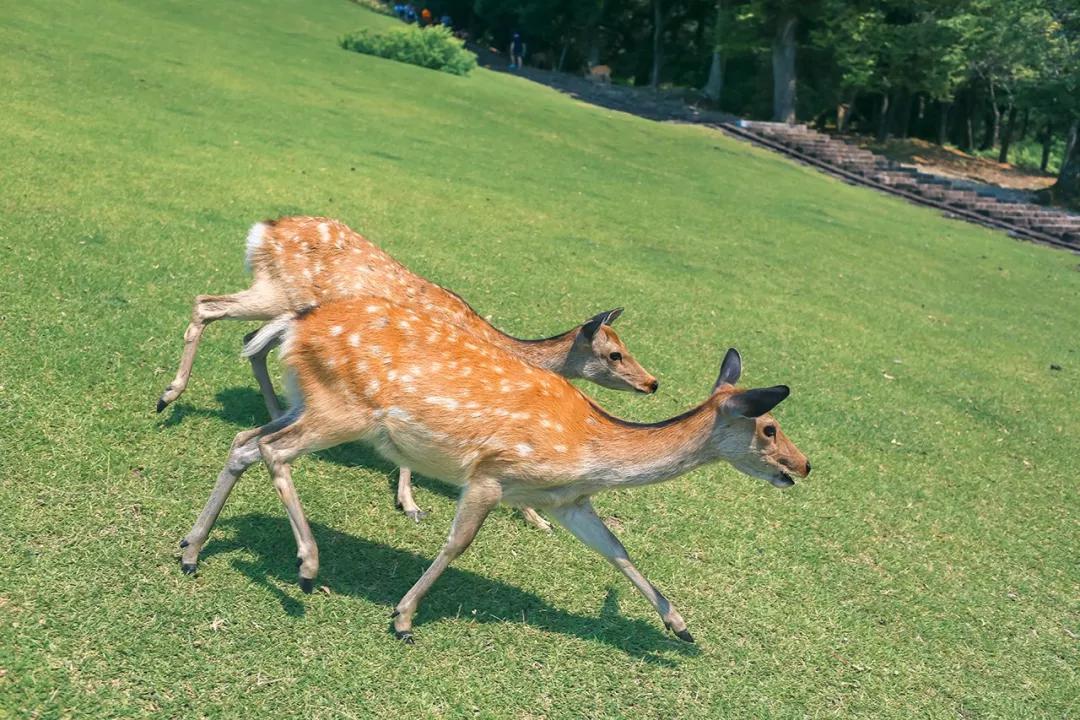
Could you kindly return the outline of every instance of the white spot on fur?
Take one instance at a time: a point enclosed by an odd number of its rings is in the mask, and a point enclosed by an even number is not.
[[[328,227],[327,223],[323,222],[318,224],[318,231],[321,239],[323,243],[329,242],[330,236]]]
[[[395,419],[403,420],[407,420],[411,419],[410,414],[402,408],[395,406],[393,406],[388,409],[388,416]]]
[[[423,399],[425,403],[442,407],[452,410],[458,409],[459,405],[458,401],[451,398],[440,397],[436,396],[430,396]]]
[[[330,335],[335,337],[341,335],[344,329],[341,325],[335,325],[330,328],[329,333]]]
[[[553,446],[554,450],[559,453],[563,453],[567,452],[567,447],[561,444],[557,444]]]
[[[380,305],[373,305],[375,304],[366,306],[366,312],[371,313],[376,313],[381,312],[384,308]]]
[[[348,338],[348,343],[353,347],[359,347],[360,341],[360,337],[358,333],[351,333]]]
[[[378,379],[371,379],[367,384],[365,390],[365,394],[370,397],[377,393],[381,385]]]
[[[515,447],[516,451],[521,455],[526,456],[533,454],[533,448],[527,444],[523,443],[518,443]]]

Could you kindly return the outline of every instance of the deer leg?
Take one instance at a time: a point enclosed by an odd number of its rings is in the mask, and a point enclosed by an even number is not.
[[[177,374],[160,397],[156,409],[160,412],[183,393],[187,386],[200,338],[206,326],[215,320],[226,318],[252,320],[268,320],[288,310],[278,299],[277,294],[256,286],[231,295],[201,295],[196,297],[191,320],[184,334],[184,348]]]
[[[521,512],[526,523],[540,530],[547,532],[552,532],[552,525],[542,517],[533,508],[523,507]]]
[[[270,351],[280,344],[280,339],[275,339],[249,358],[252,367],[252,371],[258,384],[271,418],[275,419],[281,416],[283,412],[280,405],[268,372],[266,359]],[[252,339],[257,331],[255,331],[244,336],[244,344]]]
[[[458,501],[456,513],[448,539],[438,555],[421,577],[398,603],[393,613],[395,637],[412,645],[412,619],[420,601],[448,565],[468,548],[489,513],[498,503],[501,497],[501,488],[494,482],[473,480],[465,487]]]
[[[259,449],[271,475],[275,489],[287,512],[297,546],[297,561],[300,587],[306,593],[311,594],[319,566],[318,548],[292,481],[290,464],[297,456],[330,445],[325,439],[302,415],[299,420],[276,432],[263,436],[258,442]]]
[[[226,464],[219,475],[211,495],[192,528],[179,544],[182,549],[181,567],[184,573],[190,574],[196,573],[198,556],[223,506],[240,476],[261,457],[257,441],[261,434],[278,430],[290,421],[287,417],[259,428],[238,433],[234,438]]]
[[[404,513],[408,517],[418,524],[428,514],[420,510],[413,497],[411,479],[411,470],[404,466],[399,469],[399,478],[397,488],[397,505]]]
[[[666,627],[671,630],[682,640],[693,643],[694,639],[687,630],[685,621],[658,589],[650,583],[632,563],[625,548],[615,535],[606,527],[587,500],[573,505],[548,509],[549,513],[562,525],[586,545],[602,555],[628,578],[637,589],[653,606],[660,615]]]

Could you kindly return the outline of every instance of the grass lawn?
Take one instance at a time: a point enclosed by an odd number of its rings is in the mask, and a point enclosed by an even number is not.
[[[836,181],[701,128],[660,124],[587,106],[519,78],[479,70],[466,79],[339,50],[336,37],[359,27],[393,22],[343,0],[95,2],[9,3],[0,16],[0,560],[0,718],[125,717],[866,717],[1001,718],[1078,716],[1080,679],[1080,275],[1077,256],[1026,244]],[[523,336],[546,336],[616,304],[628,307],[618,326],[627,344],[664,385],[649,399],[589,388],[611,412],[646,421],[673,415],[705,397],[728,345],[743,351],[745,382],[794,388],[776,415],[816,468],[811,478],[784,493],[717,465],[664,485],[597,497],[597,504],[644,571],[684,614],[699,644],[679,644],[623,578],[564,531],[547,537],[501,509],[420,606],[415,647],[401,646],[389,631],[388,610],[438,552],[454,512],[449,488],[420,478],[417,499],[432,515],[418,526],[393,510],[392,467],[353,445],[300,460],[294,476],[321,548],[323,592],[305,597],[295,583],[293,536],[264,470],[256,466],[238,485],[192,579],[179,573],[177,544],[205,501],[235,433],[266,418],[247,365],[237,357],[245,325],[223,322],[206,331],[189,391],[161,417],[152,408],[174,371],[193,295],[245,288],[242,241],[252,221],[284,213],[328,214],[345,220],[419,272],[460,292],[500,327]]]

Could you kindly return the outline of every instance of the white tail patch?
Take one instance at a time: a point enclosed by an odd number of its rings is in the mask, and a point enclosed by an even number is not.
[[[253,225],[249,231],[246,241],[245,264],[246,271],[251,271],[253,255],[261,248],[264,241],[266,232],[270,227],[264,223],[260,222]]]
[[[259,353],[269,344],[285,335],[287,330],[291,327],[294,317],[294,313],[285,313],[274,318],[257,331],[250,341],[244,344],[241,354],[242,357],[248,358]],[[287,354],[284,347],[282,353]]]

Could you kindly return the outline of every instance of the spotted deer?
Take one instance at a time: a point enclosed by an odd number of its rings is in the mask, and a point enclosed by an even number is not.
[[[397,305],[382,298],[357,298],[313,309],[284,329],[272,328],[253,337],[247,351],[254,352],[277,332],[284,332],[283,358],[288,369],[293,402],[290,412],[265,426],[238,434],[211,496],[190,532],[181,542],[183,571],[194,573],[200,551],[237,478],[261,456],[289,516],[297,544],[300,586],[310,593],[318,568],[318,550],[292,482],[290,464],[300,455],[353,440],[367,441],[384,457],[462,488],[449,538],[429,568],[397,604],[392,615],[397,638],[411,642],[413,618],[420,601],[445,568],[468,547],[490,511],[499,503],[543,509],[577,538],[611,562],[657,610],[666,626],[684,641],[694,642],[681,615],[632,563],[624,547],[599,518],[591,505],[591,496],[604,490],[636,487],[668,480],[706,463],[725,460],[741,472],[783,488],[810,474],[810,462],[781,430],[769,411],[790,394],[787,386],[740,390],[741,358],[735,349],[728,350],[711,393],[704,402],[669,420],[642,424],[614,418],[561,376],[533,366],[502,347],[478,338],[423,307]]]
[[[316,217],[286,217],[254,224],[247,237],[246,263],[253,276],[251,288],[231,295],[201,295],[196,298],[178,372],[156,404],[159,413],[186,389],[201,335],[208,324],[218,319],[267,320],[279,317],[288,320],[292,313],[315,305],[362,294],[377,296],[413,305],[506,350],[533,365],[555,371],[568,378],[583,378],[612,389],[654,393],[659,381],[638,363],[611,327],[623,309],[608,310],[559,335],[540,340],[522,340],[498,331],[456,294],[411,272],[394,258],[340,221]],[[267,369],[266,358],[273,344],[250,355],[252,369],[272,419],[280,416],[282,412]],[[401,466],[397,490],[397,505],[416,523],[424,516],[413,497],[410,468]],[[522,511],[527,522],[546,531],[551,525],[527,507]]]

